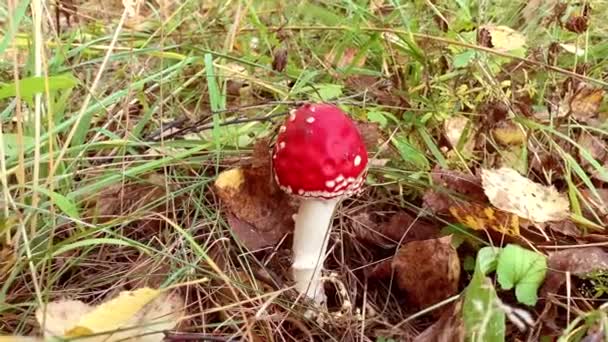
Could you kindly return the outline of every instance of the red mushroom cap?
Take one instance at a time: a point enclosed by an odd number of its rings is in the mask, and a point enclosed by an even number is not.
[[[351,195],[359,190],[365,180],[368,160],[367,151],[362,138],[356,126],[344,112],[335,106],[328,104],[306,104],[296,110],[292,110],[279,132],[273,154],[273,163],[275,179],[277,183],[285,192],[303,197],[332,198],[343,195]]]

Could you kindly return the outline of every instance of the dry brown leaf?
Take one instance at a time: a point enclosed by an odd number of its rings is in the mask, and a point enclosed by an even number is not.
[[[427,189],[423,196],[424,206],[428,209],[437,214],[450,214],[450,208],[460,203],[453,197],[459,196],[466,202],[477,202],[486,203],[488,199],[484,193],[481,183],[481,179],[477,176],[463,173],[458,171],[444,170],[437,166],[433,170],[431,177],[435,187]]]
[[[357,237],[362,240],[384,247],[391,247],[398,243],[406,243],[410,241],[423,240],[437,237],[440,231],[439,227],[426,222],[419,218],[416,218],[406,212],[398,212],[391,216],[388,222],[382,223],[376,222],[370,218],[370,213],[363,212],[353,217],[353,229]]]
[[[493,170],[482,169],[482,182],[485,193],[493,206],[507,212],[513,213],[528,220],[536,222],[559,221],[570,217],[569,204],[567,197],[561,194],[552,186],[548,187],[534,182],[523,176],[513,169],[505,167]]]
[[[598,115],[599,109],[605,95],[605,91],[601,88],[596,88],[583,84],[582,83],[572,97],[568,97],[564,100],[568,102],[563,106],[570,109],[570,114],[576,119],[585,122]]]
[[[511,236],[516,237],[520,235],[520,227],[519,216],[512,214],[486,206],[475,203],[469,203],[456,206],[450,208],[450,212],[458,222],[476,230],[484,230],[491,229],[497,232]]]
[[[355,60],[355,58],[359,52],[357,48],[347,47],[342,53],[342,54],[338,60],[336,60],[336,51],[332,50],[326,54],[325,58],[325,62],[331,65],[333,65],[337,68],[342,68],[349,67]],[[356,61],[358,62],[353,66],[357,67],[361,67],[365,65],[366,60],[366,56],[364,55]]]
[[[252,165],[248,167],[238,168],[222,172],[215,181],[215,188],[223,203],[234,217],[244,223],[232,220],[231,225],[236,236],[247,249],[254,250],[275,244],[288,233],[292,231],[294,226],[293,217],[297,209],[292,203],[293,199],[279,189],[272,180],[270,164],[270,155],[268,147],[268,142],[264,140],[256,143]]]
[[[392,265],[395,271],[398,286],[407,293],[408,301],[421,310],[448,298],[457,293],[460,276],[460,263],[458,255],[451,242],[452,236],[446,236],[441,238],[409,242],[401,247],[393,260]]]
[[[492,135],[500,144],[505,145],[516,145],[523,144],[526,139],[525,133],[520,126],[515,123],[511,121],[500,121],[492,131]]]
[[[608,189],[596,189],[599,199],[592,191],[588,189],[582,189],[581,194],[584,200],[580,202],[583,209],[583,215],[590,220],[595,221],[596,219],[594,213],[598,215],[600,219],[603,218],[603,222],[608,225]]]
[[[465,328],[462,313],[462,300],[459,300],[451,305],[450,308],[444,311],[439,320],[427,328],[412,341],[414,342],[463,342],[465,339]]]
[[[597,270],[608,270],[608,254],[602,248],[594,247],[585,247],[583,248],[574,248],[560,251],[549,254],[548,261],[548,267],[549,271],[546,277],[541,293],[545,295],[552,293],[557,293],[566,281],[565,271],[575,276],[581,276]]]
[[[14,248],[11,246],[0,243],[0,281],[2,281],[10,272],[15,263],[16,259]]]
[[[582,132],[579,136],[577,142],[581,147],[581,149],[586,151],[594,159],[600,164],[606,165],[608,162],[608,147],[605,141],[599,137],[595,136],[588,132]],[[579,158],[582,166],[589,172],[591,176],[599,180],[608,181],[590,162],[587,158],[585,158],[581,150],[579,150]]]
[[[566,236],[575,237],[580,237],[582,233],[575,223],[568,219],[569,220],[565,220],[556,222],[549,222],[548,227],[553,231],[559,233]]]

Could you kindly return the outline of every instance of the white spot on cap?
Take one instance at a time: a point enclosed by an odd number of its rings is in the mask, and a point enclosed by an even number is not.
[[[299,195],[303,195],[304,194],[304,190],[303,189],[299,189],[298,192]]]
[[[361,161],[361,156],[357,155],[354,160],[354,166],[356,167],[360,165]]]
[[[282,125],[281,124],[279,131],[279,133],[284,133],[286,130],[286,126]]]
[[[291,121],[295,121],[296,117],[296,111],[297,110],[293,109],[289,112],[289,120]]]
[[[337,176],[335,180],[335,181],[339,183],[340,181],[341,183],[344,179],[344,176],[341,174]]]
[[[330,188],[334,188],[336,184],[335,185],[335,181],[331,180],[325,182],[326,187]]]
[[[315,118],[313,117],[308,117],[306,120],[306,122],[312,124],[315,120]]]
[[[316,107],[313,105],[310,106],[310,111],[314,113],[316,111]]]
[[[287,144],[283,141],[279,143],[279,147],[280,149],[284,149],[286,145]]]

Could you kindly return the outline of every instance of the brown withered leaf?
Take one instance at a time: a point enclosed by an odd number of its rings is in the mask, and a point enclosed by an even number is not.
[[[463,342],[465,339],[465,331],[464,322],[462,314],[462,299],[457,301],[444,311],[439,320],[427,328],[420,334],[414,338],[413,342]]]
[[[575,223],[569,219],[556,222],[549,222],[548,227],[553,231],[569,237],[580,237],[582,233]]]
[[[602,219],[605,224],[608,224],[608,189],[596,189],[599,199],[592,191],[588,189],[582,189],[580,191],[584,201],[581,201],[581,205],[583,210],[583,215],[590,220],[595,221],[596,219],[594,213]]]
[[[579,157],[581,164],[593,178],[603,181],[608,182],[608,178],[592,165],[588,158],[584,157],[583,150],[591,156],[596,161],[601,165],[608,166],[608,147],[606,143],[603,139],[592,134],[584,130],[579,136],[577,143],[582,147],[579,151]]]
[[[374,151],[378,150],[378,148],[384,141],[380,127],[377,123],[358,121],[356,121],[355,124],[361,136],[368,151]]]
[[[518,216],[498,209],[492,208],[491,206],[474,203],[468,203],[455,206],[449,208],[452,215],[458,222],[476,230],[484,230],[491,229],[497,232],[511,236],[516,237],[520,235],[520,224]]]
[[[581,83],[572,97],[567,97],[566,99],[569,104],[570,114],[576,119],[584,122],[597,116],[601,104],[605,95],[605,91],[601,88],[597,88]]]
[[[274,70],[278,72],[282,72],[283,71],[287,64],[288,58],[288,52],[286,48],[282,47],[275,49],[272,64],[273,71]]]
[[[477,202],[486,203],[488,200],[481,185],[481,177],[463,173],[458,171],[444,170],[437,166],[432,171],[431,178],[435,187],[427,189],[423,196],[424,206],[428,209],[437,214],[450,214],[450,208],[460,203],[455,197],[459,197],[467,202]]]
[[[325,58],[325,62],[329,64],[333,65],[337,68],[344,68],[350,66],[354,62],[356,57],[360,50],[352,47],[347,47],[342,53],[339,59],[336,61],[336,51],[332,50],[326,54]],[[366,55],[362,55],[356,62],[353,66],[360,67],[365,66],[366,59]]]
[[[523,144],[526,139],[526,135],[522,128],[512,121],[508,120],[504,120],[499,122],[493,130],[492,128],[492,134],[494,138],[498,142],[503,145],[514,145]]]
[[[431,239],[437,237],[440,231],[439,227],[426,222],[419,218],[416,218],[406,212],[398,212],[391,216],[387,222],[379,223],[372,219],[368,212],[362,212],[353,217],[353,229],[357,238],[379,246],[387,247],[392,247],[399,243],[406,243],[411,241]]]
[[[354,75],[348,77],[344,80],[347,87],[356,92],[363,93],[377,104],[389,106],[399,106],[410,107],[404,94],[396,91],[397,87],[393,80],[379,78],[379,77],[368,75]]]
[[[574,15],[574,14],[570,16],[565,24],[565,28],[570,31],[578,34],[582,34],[583,33],[587,30],[588,26],[588,17],[587,17],[580,15]]]
[[[228,218],[231,227],[246,248],[253,250],[272,245],[279,241],[283,236],[293,230],[294,224],[292,217],[296,212],[297,208],[292,204],[293,200],[276,186],[272,179],[270,164],[270,153],[267,140],[261,140],[255,144],[253,161],[251,166],[233,169],[222,172],[215,181],[215,188],[219,197],[232,215],[233,219]]]
[[[392,266],[395,271],[396,278],[399,288],[406,292],[408,301],[417,308],[423,309],[444,300],[457,293],[460,276],[460,263],[458,255],[451,242],[452,236],[446,236],[441,238],[409,242],[400,248],[392,262]]]
[[[571,275],[578,276],[583,276],[591,272],[599,270],[608,270],[608,253],[601,248],[597,247],[586,247],[582,248],[574,248],[560,251],[549,254],[548,261],[548,268],[549,270],[540,293],[545,296],[552,293],[557,293],[566,281],[566,277],[565,272],[570,272]]]

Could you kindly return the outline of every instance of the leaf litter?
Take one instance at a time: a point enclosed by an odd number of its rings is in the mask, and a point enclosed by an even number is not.
[[[228,221],[232,230],[244,246],[252,251],[275,244],[294,229],[293,215],[298,211],[293,199],[278,188],[274,182],[271,174],[269,145],[267,140],[261,140],[255,143],[252,165],[226,170],[219,174],[215,182],[215,188],[219,197],[229,211]]]
[[[46,304],[36,311],[36,318],[44,332],[46,338],[55,337],[68,338],[83,337],[87,336],[87,340],[104,341],[120,341],[128,338],[134,341],[149,342],[161,341],[165,338],[163,331],[175,328],[184,316],[185,302],[177,292],[165,292],[150,288],[141,288],[133,291],[122,291],[118,296],[96,306],[92,306],[77,300],[60,300]]]

